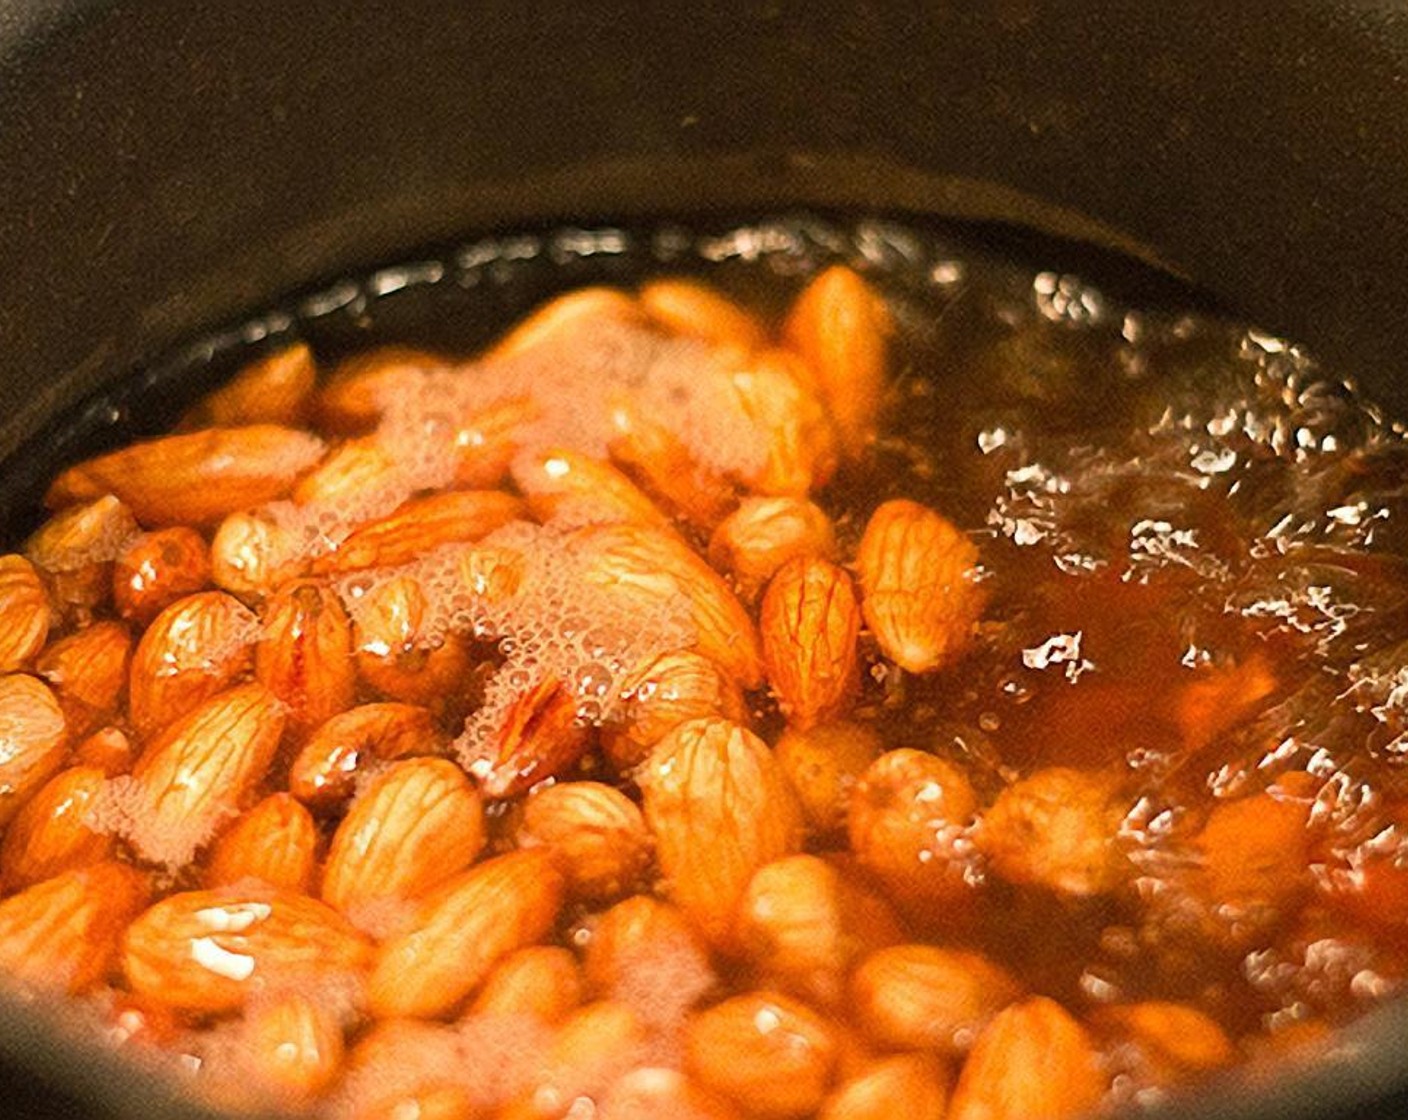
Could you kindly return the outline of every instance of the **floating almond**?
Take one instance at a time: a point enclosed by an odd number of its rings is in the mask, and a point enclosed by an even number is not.
[[[143,635],[130,662],[130,716],[134,727],[143,734],[151,733],[179,718],[244,675],[252,665],[252,645],[259,631],[259,618],[235,598],[220,591],[206,591],[182,598],[161,612]]]
[[[49,602],[42,583],[32,564],[19,554],[0,555],[0,671],[9,672],[25,667],[44,645],[49,632],[51,617]]]
[[[947,1103],[949,1077],[935,1055],[924,1053],[894,1054],[871,1061],[836,1087],[821,1109],[818,1120],[935,1120],[944,1116]]]
[[[579,702],[570,689],[554,678],[544,678],[522,691],[507,707],[497,725],[491,730],[481,756],[474,759],[469,767],[487,796],[498,799],[512,797],[524,792],[540,781],[560,775],[580,759],[590,744],[591,727],[578,717]]]
[[[312,990],[308,985],[361,971],[371,956],[371,945],[331,907],[300,894],[252,886],[176,893],[161,900],[134,921],[123,939],[122,964],[128,983],[134,992],[175,1009],[205,1015],[239,1010],[253,993],[283,986]]]
[[[105,493],[96,499],[55,513],[26,543],[26,555],[47,578],[55,605],[68,609],[81,622],[87,621],[91,611],[105,604],[111,593],[112,562],[139,531],[131,509],[115,496]]]
[[[124,547],[114,563],[112,580],[114,604],[121,616],[142,626],[149,624],[163,609],[180,598],[208,587],[211,581],[210,551],[203,537],[192,528],[176,526],[143,534]]]
[[[718,984],[708,950],[679,908],[648,895],[634,895],[607,910],[590,925],[582,968],[589,990],[599,997],[612,999],[630,1005],[642,1019],[668,1032],[678,1027],[695,1004]]]
[[[524,805],[516,839],[519,847],[543,847],[555,852],[572,896],[597,903],[615,898],[633,888],[649,864],[651,855],[650,838],[640,811],[632,800],[612,787],[595,782],[573,780],[532,791]]]
[[[693,720],[673,730],[657,745],[636,776],[642,790],[645,817],[653,835],[666,892],[714,943],[726,942],[730,936],[736,905],[754,872],[763,865],[799,849],[802,838],[800,811],[767,746],[747,729],[721,718]]]
[[[504,359],[550,343],[572,340],[584,328],[600,322],[640,322],[645,316],[636,301],[624,293],[611,288],[595,286],[579,289],[551,299],[526,316],[484,354],[485,360]]]
[[[316,378],[316,368],[311,350],[306,343],[299,342],[275,351],[246,365],[229,382],[209,393],[183,418],[182,428],[222,427],[265,423],[297,426],[305,421]]]
[[[616,719],[602,731],[602,745],[609,759],[618,769],[629,770],[638,765],[669,731],[693,719],[716,716],[740,722],[746,717],[746,704],[739,684],[710,659],[690,650],[679,650],[656,657],[626,677],[617,694],[623,700]]]
[[[211,888],[234,885],[247,880],[257,880],[277,889],[298,893],[309,893],[317,865],[318,829],[309,812],[288,793],[274,793],[244,813],[215,841],[205,872],[205,885]]]
[[[132,637],[125,623],[106,621],[95,623],[51,644],[36,662],[36,672],[54,688],[73,736],[84,735],[116,714],[120,699],[127,686]]]
[[[431,637],[426,629],[431,606],[419,583],[409,575],[391,577],[368,590],[355,606],[353,640],[358,674],[366,684],[389,699],[428,707],[437,711],[455,703],[470,666],[468,654],[456,636]]]
[[[829,518],[819,507],[801,496],[747,497],[716,529],[709,542],[708,557],[711,564],[732,574],[743,598],[753,601],[775,572],[791,559],[801,556],[831,559],[835,551],[834,531]]]
[[[67,738],[65,719],[58,701],[48,687],[33,677],[20,674],[0,675],[0,827],[9,822],[30,797],[55,774],[64,763]]]
[[[696,281],[672,277],[649,281],[641,286],[638,295],[641,307],[650,318],[669,332],[701,339],[714,345],[730,347],[744,353],[761,348],[768,340],[764,328],[751,313],[712,287]]]
[[[530,511],[540,521],[571,527],[599,524],[633,523],[662,528],[670,528],[670,519],[626,475],[608,463],[573,450],[562,448],[522,455],[515,460],[512,469],[513,482],[525,497]]]
[[[352,656],[352,625],[338,596],[326,584],[313,580],[288,583],[266,602],[263,617],[263,632],[254,652],[254,675],[287,707],[289,728],[297,739],[355,703],[356,669]]]
[[[444,368],[445,360],[429,352],[400,346],[386,346],[358,353],[337,366],[317,393],[314,402],[314,410],[320,427],[325,427],[340,435],[359,435],[371,430],[390,405],[408,390],[416,388],[427,373]]]
[[[281,497],[290,492],[299,476],[317,463],[324,450],[320,440],[306,432],[273,425],[254,425],[169,436],[136,444],[71,467],[56,478],[45,497],[49,507],[56,508],[113,494],[124,502],[143,526],[212,525],[228,514]]]
[[[769,681],[789,724],[804,730],[838,716],[850,704],[858,685],[857,640],[861,618],[849,575],[827,560],[799,557],[787,562],[774,576],[763,599],[759,620],[763,656]]]
[[[580,968],[572,952],[559,946],[540,945],[520,949],[503,958],[488,975],[469,1009],[470,1015],[508,1017],[529,1015],[548,1023],[557,1023],[577,1008],[582,998],[583,983]]]
[[[346,572],[368,568],[401,566],[420,558],[440,545],[474,542],[507,523],[523,516],[524,506],[519,499],[499,491],[470,490],[441,493],[409,500],[385,517],[362,524],[343,540],[335,550],[315,560],[311,567],[315,573]]]
[[[856,568],[861,586],[863,614],[883,653],[902,668],[915,673],[929,672],[951,663],[963,650],[982,611],[985,595],[976,581],[978,553],[971,541],[942,517],[923,506],[907,500],[891,500],[878,507],[869,520],[857,553]]]
[[[252,1002],[246,1013],[241,1037],[250,1070],[261,1089],[285,1107],[307,1106],[329,1088],[343,1071],[344,1044],[342,1023],[332,1009],[302,993],[288,992]]]
[[[765,351],[752,357],[745,367],[729,374],[741,417],[766,438],[766,454],[758,466],[740,472],[738,480],[755,493],[802,496],[827,484],[837,465],[836,434],[821,403],[802,383],[803,374],[796,367],[796,359],[784,351]]]
[[[131,868],[111,861],[66,872],[37,884],[0,903],[0,969],[22,982],[42,988],[58,988],[75,995],[102,981],[109,972],[120,937],[135,914],[145,905],[148,890],[145,878]]]
[[[96,805],[104,780],[104,771],[90,766],[77,766],[60,772],[51,779],[17,813],[6,832],[0,848],[0,874],[7,889],[25,888],[71,870],[95,864],[107,858],[113,846],[112,838],[89,827],[88,817]]]
[[[819,834],[831,834],[845,827],[851,792],[859,778],[883,751],[883,743],[878,733],[867,724],[840,721],[812,727],[804,731],[794,727],[786,728],[774,748],[774,756],[797,797],[809,827]]]
[[[313,732],[293,760],[289,776],[289,791],[306,804],[320,809],[333,807],[351,796],[357,776],[367,759],[384,762],[415,755],[437,754],[445,744],[429,711],[419,706],[391,702],[360,705],[334,716]]]
[[[563,881],[549,854],[539,851],[518,851],[492,859],[456,876],[419,903],[406,931],[381,945],[370,981],[369,998],[373,1015],[431,1017],[449,1013],[478,987],[498,961],[512,951],[540,941],[552,927],[563,898]]]
[[[333,837],[324,868],[321,896],[359,927],[375,932],[396,916],[395,909],[467,867],[484,847],[486,836],[481,802],[460,767],[445,759],[419,758],[398,761],[374,777],[355,799]]]

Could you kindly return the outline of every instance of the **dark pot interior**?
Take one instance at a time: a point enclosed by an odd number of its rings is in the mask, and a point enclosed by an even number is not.
[[[1408,18],[1336,5],[1058,5],[1016,0],[990,6],[936,4],[519,4],[412,0],[398,4],[30,0],[0,10],[0,459],[68,407],[189,338],[309,284],[460,235],[535,223],[816,206],[998,220],[1121,251],[1182,278],[1272,330],[1303,340],[1391,407],[1407,412],[1408,317],[1401,313],[1400,263],[1408,257],[1408,120],[1400,110]],[[54,1038],[31,1011],[10,1007],[0,1020],[8,1115],[178,1115],[150,1085]],[[1289,1077],[1259,1106],[1222,1091],[1202,1103],[1210,1116],[1371,1116],[1402,1112],[1408,1013],[1396,1006],[1345,1044],[1339,1064],[1306,1081]],[[75,1085],[81,1106],[42,1082]]]

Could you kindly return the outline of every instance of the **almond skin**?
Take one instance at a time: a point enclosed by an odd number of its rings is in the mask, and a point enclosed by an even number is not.
[[[58,773],[17,813],[6,832],[0,848],[0,876],[8,890],[25,888],[68,871],[98,863],[109,857],[113,844],[112,837],[89,829],[86,818],[96,802],[104,781],[104,771],[90,766],[76,766]]]
[[[746,705],[740,685],[711,660],[688,649],[664,654],[625,677],[618,694],[623,701],[617,721],[602,730],[602,747],[613,765],[623,772],[634,768],[669,731],[692,719],[717,716],[740,722],[746,718]]]
[[[857,641],[861,618],[849,575],[826,560],[799,557],[786,563],[774,576],[763,599],[759,621],[763,655],[768,679],[790,724],[803,731],[841,715],[850,704],[858,687]]]
[[[917,673],[932,672],[951,663],[962,653],[981,614],[986,596],[976,581],[978,553],[971,541],[942,517],[922,505],[906,500],[894,500],[883,503],[871,516],[859,546],[855,564],[862,591],[862,609],[866,623],[884,654],[905,670]]]
[[[254,676],[274,693],[287,708],[289,729],[297,740],[333,716],[352,707],[356,696],[356,668],[352,656],[352,626],[339,598],[333,590],[319,581],[301,580],[282,587],[264,606],[262,637],[254,649]]]
[[[316,869],[319,836],[316,824],[307,810],[288,793],[274,793],[247,811],[215,841],[205,872],[205,885],[210,888],[235,885],[245,880],[257,880],[277,889],[302,894],[310,891]]]
[[[646,821],[654,837],[665,892],[715,944],[729,941],[736,905],[756,869],[799,848],[802,838],[801,816],[793,797],[767,746],[747,729],[718,717],[687,722],[670,733],[657,745],[638,773]]]
[[[721,347],[730,347],[745,353],[764,347],[767,340],[766,331],[754,315],[715,289],[705,284],[682,278],[669,277],[650,281],[641,286],[638,297],[641,308],[655,323],[668,332],[699,339]]]
[[[130,987],[140,995],[179,1010],[202,1015],[237,1011],[251,995],[272,986],[302,984],[361,971],[370,959],[372,946],[331,907],[305,896],[257,886],[181,892],[161,900],[134,921],[123,938],[122,966]]]
[[[441,545],[474,542],[525,514],[524,502],[500,491],[470,490],[434,494],[407,501],[386,517],[367,522],[353,530],[334,550],[314,560],[310,569],[316,574],[341,573],[376,567],[393,567],[410,563]]]
[[[0,969],[21,981],[41,988],[59,988],[73,995],[85,991],[103,980],[111,969],[120,937],[133,917],[145,905],[148,889],[145,877],[131,868],[110,861],[61,873],[0,902]]]
[[[415,899],[469,865],[484,847],[486,839],[481,800],[457,765],[445,759],[419,758],[396,762],[372,779],[357,797],[333,837],[325,863],[321,894],[324,900],[348,916],[354,924],[371,932],[385,923],[388,905]]]
[[[212,525],[228,514],[285,496],[291,491],[298,477],[316,464],[323,454],[323,442],[306,432],[274,425],[256,425],[169,436],[136,444],[71,467],[53,480],[45,499],[51,509],[114,494],[125,503],[143,526]]]
[[[0,825],[6,825],[34,793],[62,767],[66,756],[67,734],[63,712],[52,691],[36,678],[22,674],[0,675]]]
[[[141,626],[149,625],[161,611],[178,599],[209,587],[211,582],[210,549],[199,532],[185,525],[142,534],[125,547],[113,565],[113,603],[121,616]]]
[[[300,342],[275,351],[246,365],[226,384],[206,395],[182,420],[183,428],[227,427],[264,423],[297,426],[306,421],[317,372],[312,353],[307,343]]]
[[[555,852],[572,896],[592,902],[610,901],[636,886],[651,860],[651,841],[640,811],[632,801],[615,788],[597,782],[573,781],[545,787],[531,793],[525,802],[516,838],[519,847],[543,847]]]
[[[540,851],[518,851],[494,858],[454,877],[425,898],[417,907],[407,931],[383,943],[377,955],[368,990],[370,1011],[377,1016],[433,1017],[449,1013],[481,984],[496,963],[507,954],[543,939],[555,922],[563,897],[563,880],[548,854]]]
[[[22,556],[15,554],[0,555],[0,672],[9,672],[25,667],[43,647],[48,635],[51,621],[51,610],[43,585],[33,565]]]
[[[770,579],[788,561],[800,555],[832,560],[836,548],[834,529],[829,518],[818,506],[802,496],[747,497],[715,530],[708,544],[708,558],[712,565],[731,574],[744,601],[754,601]]]
[[[430,712],[419,706],[390,702],[360,705],[331,717],[311,734],[292,762],[288,782],[290,792],[305,804],[318,809],[333,808],[352,796],[355,780],[368,761],[390,761],[411,756],[437,754],[445,743]]]

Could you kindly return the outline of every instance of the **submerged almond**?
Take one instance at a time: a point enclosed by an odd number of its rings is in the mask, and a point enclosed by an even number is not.
[[[81,623],[88,621],[93,610],[104,605],[112,594],[111,581],[112,563],[139,531],[131,508],[114,495],[100,492],[94,499],[59,511],[39,528],[26,543],[26,556],[45,576],[55,606]]]
[[[38,679],[22,674],[0,675],[0,826],[8,823],[33,794],[61,768],[65,759],[68,740],[65,717],[52,691]]]
[[[208,587],[211,581],[210,550],[201,534],[186,526],[177,526],[143,534],[127,545],[116,559],[113,569],[113,599],[119,615],[140,625],[146,626],[166,607],[178,599]]]
[[[288,780],[290,792],[305,804],[319,809],[332,808],[352,795],[354,784],[368,762],[385,762],[415,755],[436,754],[445,744],[428,709],[408,704],[387,702],[360,705],[334,716],[312,732],[292,762]]]
[[[323,1003],[303,993],[293,991],[253,1002],[246,1013],[241,1040],[248,1054],[249,1066],[260,1087],[282,1105],[297,1107],[306,1106],[324,1092],[343,1071],[344,1045],[343,1026],[335,1012]]]
[[[649,864],[651,855],[649,835],[639,808],[619,790],[599,782],[575,781],[546,786],[531,793],[525,802],[516,838],[519,847],[543,847],[555,853],[571,894],[580,899],[599,902],[619,896],[635,886]]]
[[[132,636],[126,625],[118,622],[105,621],[95,623],[51,644],[36,662],[36,671],[53,687],[63,709],[72,735],[81,736],[115,716],[128,682],[129,656],[132,649]]]
[[[538,945],[520,949],[503,958],[491,971],[469,1009],[469,1015],[509,1018],[529,1015],[548,1023],[559,1022],[580,1005],[583,992],[581,969],[571,951],[560,946]]]
[[[936,1120],[944,1116],[947,1103],[949,1078],[943,1066],[934,1055],[926,1053],[906,1053],[886,1056],[867,1063],[838,1086],[828,1098],[819,1114],[819,1120]]]
[[[43,647],[49,632],[51,617],[49,602],[42,583],[32,564],[22,556],[15,554],[0,555],[0,672],[9,672],[24,667]]]
[[[744,599],[753,601],[775,572],[791,559],[801,556],[831,559],[835,550],[834,532],[829,518],[819,507],[805,498],[793,496],[747,497],[716,529],[709,542],[708,555],[711,565],[731,573]]]
[[[764,596],[759,619],[763,656],[769,681],[789,724],[803,731],[844,713],[858,687],[857,641],[861,618],[849,575],[826,560],[799,557],[786,563],[773,577]]]
[[[27,887],[65,872],[97,863],[107,858],[113,847],[112,837],[89,827],[89,816],[97,802],[104,780],[104,771],[92,766],[77,766],[60,772],[44,785],[13,819],[0,846],[0,877],[7,889]]]
[[[746,716],[746,704],[738,683],[709,658],[689,650],[678,650],[649,660],[647,664],[627,675],[618,693],[623,701],[616,719],[602,731],[603,750],[616,768],[627,771],[640,763],[650,751],[669,731],[692,719],[718,716],[741,723]]]
[[[207,887],[231,886],[246,880],[257,880],[271,887],[296,893],[309,893],[316,870],[320,837],[317,826],[309,812],[289,794],[281,792],[269,795],[246,812],[213,843],[204,878]]]
[[[848,721],[839,721],[814,726],[804,731],[794,727],[787,728],[775,744],[774,755],[797,797],[809,827],[822,835],[833,833],[845,827],[851,792],[859,778],[883,751],[881,736],[870,725]]]

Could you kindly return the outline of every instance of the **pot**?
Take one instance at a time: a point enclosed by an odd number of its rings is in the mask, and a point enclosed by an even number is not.
[[[577,4],[410,0],[397,4],[24,0],[0,10],[0,451],[11,478],[37,478],[48,466],[30,438],[83,399],[194,337],[307,285],[453,237],[531,224],[750,211],[794,205],[945,216],[1015,225],[1124,254],[1191,283],[1227,307],[1310,346],[1399,414],[1408,413],[1408,317],[1401,313],[1400,263],[1408,257],[1408,125],[1400,93],[1408,47],[1408,17],[1345,5],[1169,4],[909,3]],[[201,1115],[137,1072],[64,1036],[36,1008],[6,999],[0,1014],[0,1071],[10,1116],[187,1117]],[[1356,1027],[1328,1065],[1249,1092],[1222,1086],[1201,1095],[1200,1117],[1379,1116],[1408,1110],[1408,1006],[1393,1005]]]

